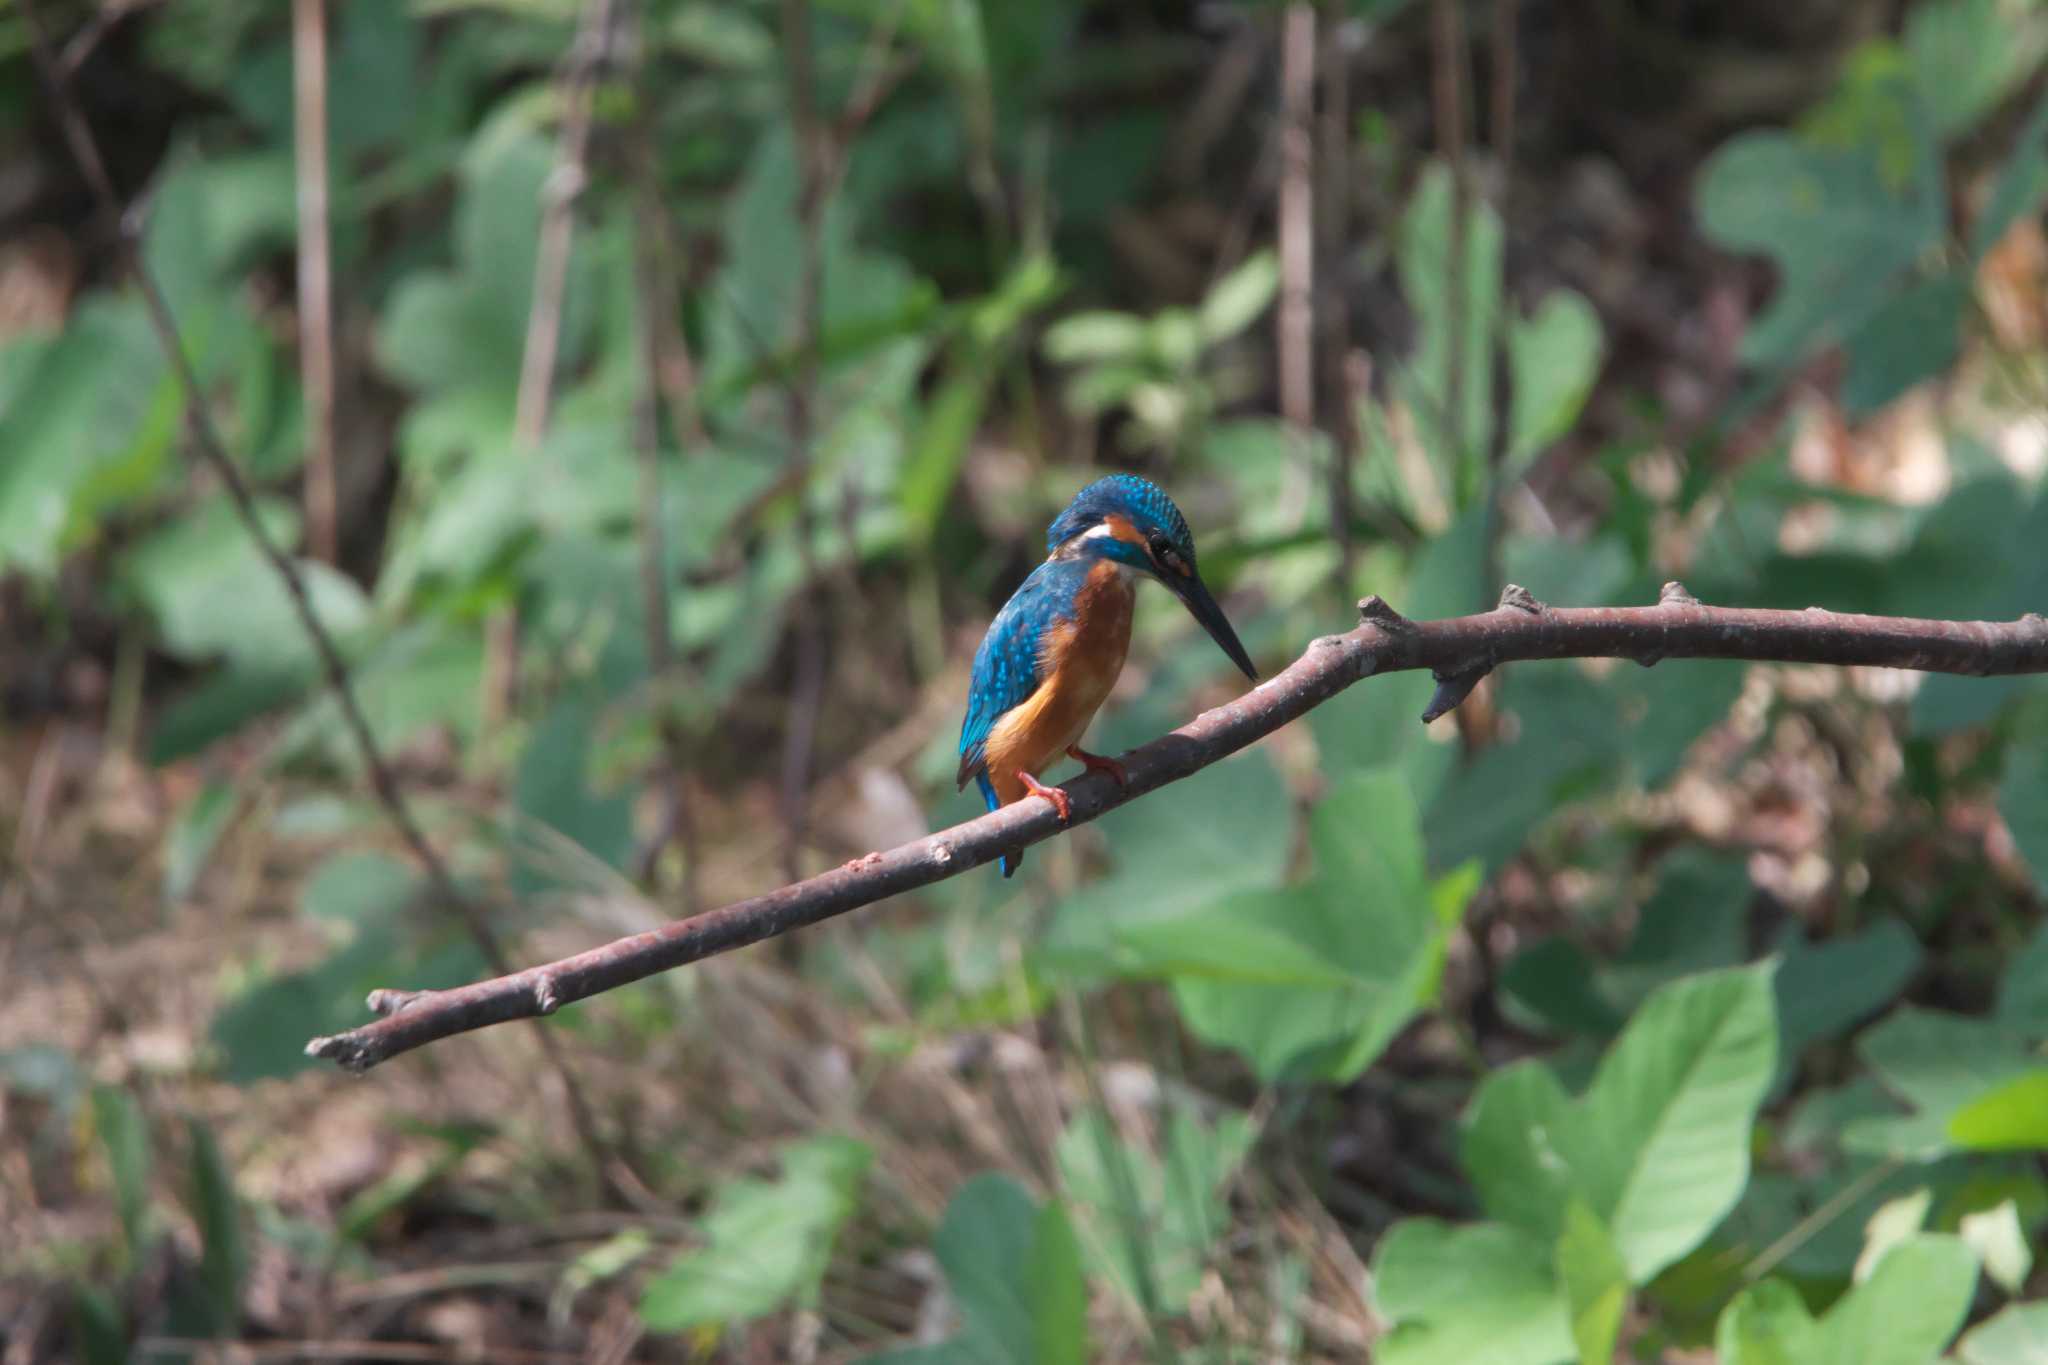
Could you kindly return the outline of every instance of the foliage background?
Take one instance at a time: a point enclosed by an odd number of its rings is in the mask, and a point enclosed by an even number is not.
[[[1424,730],[1425,679],[1371,680],[1270,742],[992,872],[575,1007],[546,1022],[597,1114],[593,1147],[528,1030],[493,1029],[347,1080],[300,1057],[303,1040],[359,1022],[366,988],[469,980],[483,958],[423,887],[376,803],[285,599],[186,439],[184,401],[64,146],[15,6],[0,13],[0,904],[0,1337],[7,1361],[204,1358],[231,1339],[280,1359],[1236,1360],[2021,1362],[2048,1359],[2036,1246],[2048,1212],[2048,760],[2042,683],[1789,668],[1522,666]],[[1101,468],[1139,468],[1175,492],[1246,641],[1271,670],[1375,591],[1418,617],[1484,608],[1505,578],[1559,603],[1646,602],[1674,575],[1707,601],[1997,619],[2048,606],[2048,242],[2048,13],[2032,0],[1605,5],[1099,3],[362,0],[331,6],[327,51],[333,306],[324,326],[302,306],[291,7],[223,0],[124,7],[44,4],[235,458],[303,569],[427,833],[525,960],[542,960],[973,814],[948,783],[971,650],[1067,494]],[[1113,753],[1232,693],[1221,659],[1169,603],[1145,601],[1127,675],[1094,738]],[[308,336],[334,354],[332,420],[300,383]],[[334,510],[305,502],[309,450],[333,449]],[[570,226],[558,310],[547,303],[549,220]],[[524,371],[536,310],[559,344],[539,383]]]

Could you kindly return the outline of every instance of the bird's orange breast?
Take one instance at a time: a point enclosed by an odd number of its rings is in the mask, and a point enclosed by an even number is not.
[[[1024,789],[1015,774],[1020,770],[1036,774],[1078,742],[1120,675],[1127,654],[1135,593],[1127,575],[1111,562],[1097,563],[1075,598],[1071,618],[1054,623],[1044,633],[1040,656],[1043,680],[1031,696],[997,720],[987,742],[987,767],[1000,799],[1005,803],[1019,799]]]

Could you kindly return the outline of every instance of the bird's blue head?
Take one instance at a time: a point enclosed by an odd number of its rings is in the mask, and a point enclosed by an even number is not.
[[[1177,595],[1230,658],[1250,678],[1258,676],[1239,639],[1197,573],[1194,543],[1186,520],[1171,498],[1156,485],[1135,475],[1115,473],[1085,486],[1048,528],[1048,552],[1109,559],[1157,579]]]

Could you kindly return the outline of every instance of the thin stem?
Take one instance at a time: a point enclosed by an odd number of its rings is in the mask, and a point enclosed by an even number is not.
[[[329,222],[326,21],[324,0],[293,0],[293,53],[300,363],[307,431],[306,469],[303,496],[307,541],[312,556],[330,564],[338,561],[339,547],[335,425],[336,381],[331,282],[331,243]]]

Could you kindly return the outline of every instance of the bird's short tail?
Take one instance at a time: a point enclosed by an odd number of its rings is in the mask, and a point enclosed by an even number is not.
[[[993,812],[999,808],[1001,803],[985,768],[976,774],[977,783],[985,801],[988,811]],[[1006,879],[1014,875],[1022,860],[1024,852],[1020,849],[1004,853],[1000,861],[1003,875]]]

